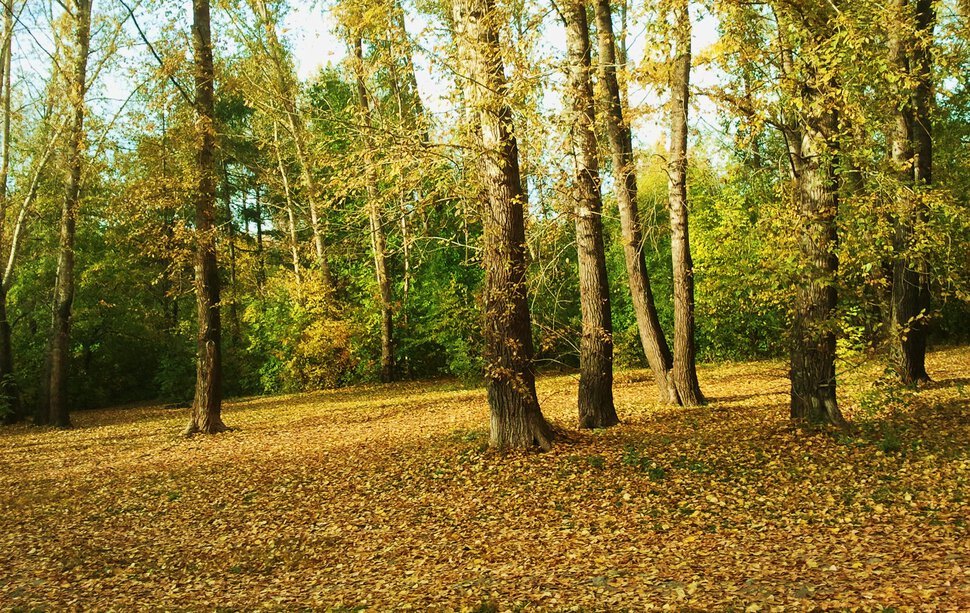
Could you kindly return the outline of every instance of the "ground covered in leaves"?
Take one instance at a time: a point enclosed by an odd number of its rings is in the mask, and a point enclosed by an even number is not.
[[[547,454],[500,454],[487,450],[487,412],[483,392],[447,383],[409,383],[228,403],[223,416],[236,431],[212,437],[180,438],[187,411],[154,407],[81,413],[72,432],[17,427],[0,428],[0,605],[13,610],[113,609],[328,610],[606,611],[659,609],[756,611],[829,609],[970,610],[970,349],[935,352],[928,363],[935,382],[917,391],[872,384],[875,366],[852,369],[842,378],[842,407],[854,424],[850,432],[796,430],[787,419],[787,383],[781,363],[757,363],[702,368],[699,378],[712,403],[693,410],[657,406],[649,372],[621,372],[615,390],[622,425],[603,432],[574,431],[576,379],[571,376],[542,378],[538,388],[544,412],[569,434]]]

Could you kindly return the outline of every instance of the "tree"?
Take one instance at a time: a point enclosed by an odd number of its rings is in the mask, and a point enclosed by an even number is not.
[[[551,447],[554,436],[539,407],[532,368],[533,345],[525,279],[526,272],[524,213],[527,198],[522,188],[516,139],[512,131],[513,116],[505,97],[507,88],[499,41],[498,13],[492,0],[454,0],[455,37],[465,74],[466,103],[471,105],[470,113],[481,154],[478,158],[483,210],[484,242],[481,255],[485,271],[484,305],[485,367],[486,386],[491,415],[491,446],[498,448]]]
[[[637,199],[637,177],[630,125],[624,121],[623,103],[617,76],[617,56],[610,4],[610,0],[596,0],[595,9],[597,28],[600,76],[605,97],[605,122],[609,139],[617,202],[621,224],[622,239],[629,286],[642,347],[657,384],[661,402],[676,404],[680,402],[672,372],[673,357],[660,323],[642,249],[644,240],[639,218]]]
[[[586,3],[582,0],[571,0],[564,5],[569,76],[573,153],[575,168],[573,194],[580,287],[580,297],[582,317],[582,336],[580,346],[580,376],[578,402],[580,428],[605,428],[618,423],[612,393],[613,371],[612,367],[613,351],[611,312],[603,236],[602,213],[593,91],[590,77],[591,55]]]
[[[838,273],[836,216],[838,211],[840,185],[838,167],[839,114],[841,89],[838,81],[837,56],[831,51],[837,40],[839,9],[835,3],[816,2],[802,12],[781,4],[776,7],[782,58],[781,79],[793,120],[784,128],[795,187],[794,198],[798,216],[799,274],[796,285],[792,333],[791,368],[791,418],[840,424],[844,422],[836,397],[836,340],[834,316],[837,303],[836,277]]]
[[[57,276],[55,285],[52,324],[49,337],[41,406],[38,410],[36,422],[66,428],[71,426],[67,394],[67,382],[70,357],[69,341],[72,305],[75,291],[74,276],[76,224],[81,195],[82,170],[85,146],[84,118],[87,87],[87,69],[90,41],[92,0],[75,0],[66,5],[72,37],[69,52],[71,70],[68,76],[68,100],[71,110],[71,117],[67,135],[68,170],[60,224]]]
[[[222,358],[220,304],[220,281],[216,255],[216,187],[215,142],[214,77],[209,0],[193,0],[193,43],[197,145],[196,159],[197,185],[194,195],[196,244],[195,261],[195,286],[198,313],[196,385],[191,419],[185,430],[186,436],[199,432],[207,434],[222,432],[228,429],[221,417],[222,383]]]
[[[371,245],[379,294],[381,315],[381,361],[380,376],[383,383],[394,381],[394,364],[392,286],[388,272],[387,241],[385,235],[378,179],[372,158],[374,146],[371,137],[372,125],[369,96],[364,73],[363,41],[359,35],[353,37],[354,65],[357,83],[358,102],[362,122],[365,169],[367,188],[367,210],[370,227]]]
[[[925,365],[930,299],[929,274],[926,260],[912,253],[919,238],[918,228],[927,221],[926,207],[922,200],[925,192],[932,184],[933,141],[932,132],[933,81],[931,48],[935,21],[935,9],[932,0],[894,0],[889,42],[890,68],[902,84],[902,99],[896,103],[891,155],[900,185],[900,194],[895,222],[893,274],[890,315],[891,323],[890,353],[893,370],[903,384],[912,384],[929,380]]]
[[[308,205],[316,261],[327,289],[332,290],[333,282],[323,227],[324,220],[319,202],[319,187],[314,173],[312,153],[309,149],[307,130],[304,117],[298,105],[299,85],[291,62],[277,33],[277,19],[265,0],[249,0],[252,8],[257,17],[261,35],[258,40],[262,43],[259,51],[269,58],[269,73],[267,88],[273,95],[269,100],[263,100],[259,106],[271,113],[283,112],[282,122],[290,132]]]
[[[694,311],[694,272],[690,249],[687,194],[687,159],[689,84],[691,61],[691,29],[688,0],[679,0],[674,9],[675,23],[674,27],[675,49],[671,74],[671,97],[669,115],[670,145],[668,163],[670,220],[674,286],[674,350],[672,374],[681,403],[686,406],[697,406],[705,401],[697,380]]]

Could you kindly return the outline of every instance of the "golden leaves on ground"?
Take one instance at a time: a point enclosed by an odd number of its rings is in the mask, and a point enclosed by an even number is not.
[[[487,450],[487,412],[483,394],[442,383],[413,383],[233,402],[224,417],[237,431],[213,437],[178,438],[184,412],[150,407],[76,414],[77,430],[65,432],[13,427],[0,433],[0,602],[15,609],[231,609],[559,611],[675,609],[756,611],[829,609],[970,610],[970,450],[970,350],[937,352],[929,363],[937,382],[917,391],[869,385],[873,373],[856,370],[841,402],[855,425],[851,433],[797,430],[787,419],[787,383],[782,366],[768,362],[701,369],[702,386],[713,402],[705,408],[687,410],[654,405],[655,389],[643,372],[619,375],[615,398],[623,424],[607,431],[572,433],[548,454],[497,454]],[[539,394],[545,413],[562,426],[575,422],[575,378],[540,379]]]

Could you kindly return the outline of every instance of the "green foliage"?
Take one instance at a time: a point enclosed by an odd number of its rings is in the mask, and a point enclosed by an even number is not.
[[[257,365],[260,386],[264,392],[290,392],[331,388],[345,383],[357,363],[350,348],[353,331],[350,323],[341,317],[338,307],[325,291],[316,275],[308,275],[301,287],[290,277],[282,276],[273,278],[264,298],[249,303],[244,313],[244,320],[248,325],[249,352]]]

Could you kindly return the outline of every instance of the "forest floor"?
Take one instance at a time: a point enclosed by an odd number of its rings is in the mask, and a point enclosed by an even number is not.
[[[487,450],[487,410],[483,392],[444,382],[407,383],[229,402],[223,416],[236,431],[212,437],[181,438],[188,411],[148,407],[78,413],[74,431],[60,431],[17,426],[0,429],[0,605],[6,610],[455,610],[478,611],[806,610],[821,609],[970,610],[970,347],[934,352],[927,363],[935,382],[918,391],[871,384],[880,371],[875,364],[853,369],[841,378],[842,407],[854,426],[847,432],[795,429],[788,420],[785,365],[769,362],[701,367],[699,379],[712,403],[697,410],[658,406],[649,371],[618,373],[615,398],[623,424],[606,431],[575,432],[575,376],[543,377],[538,384],[542,409],[569,434],[547,454],[501,454]]]

